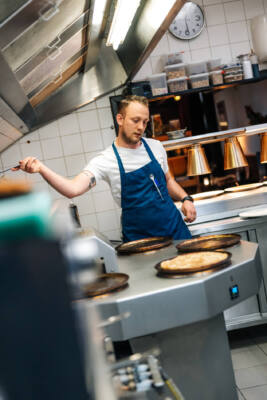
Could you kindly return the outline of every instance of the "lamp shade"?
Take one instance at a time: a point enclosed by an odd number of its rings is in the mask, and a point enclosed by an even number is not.
[[[230,138],[225,139],[224,152],[224,168],[225,170],[237,168],[244,167],[248,166],[248,163],[243,153],[242,149],[238,140],[235,136]]]
[[[208,163],[204,150],[201,146],[200,144],[194,144],[188,151],[187,176],[194,176],[207,174],[211,173],[211,170]]]
[[[263,163],[267,163],[267,132],[264,132],[261,136],[261,147],[260,162]]]

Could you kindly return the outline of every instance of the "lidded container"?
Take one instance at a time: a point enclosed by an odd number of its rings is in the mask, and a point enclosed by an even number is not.
[[[177,64],[179,63],[183,63],[183,54],[182,52],[178,52],[176,53],[168,54],[167,59],[167,65]]]
[[[225,75],[224,78],[225,83],[233,82],[238,81],[243,79],[243,76],[242,71],[238,73],[229,74]]]
[[[169,89],[169,91],[172,93],[187,90],[188,88],[188,77],[184,76],[186,77],[181,77],[168,80],[167,82]]]
[[[200,88],[209,86],[209,74],[208,72],[206,73],[192,75],[188,78],[190,78],[191,85],[193,89],[196,88]]]
[[[218,85],[223,84],[223,70],[215,70],[210,72],[211,83],[214,85]]]
[[[207,63],[208,62],[197,62],[195,63],[191,63],[187,65],[187,69],[188,75],[200,74],[208,72]]]
[[[169,79],[172,79],[186,76],[186,64],[182,63],[179,64],[167,65],[164,69],[167,75],[168,80]]]
[[[219,58],[215,59],[212,59],[208,61],[207,62],[207,67],[209,71],[215,71],[221,69],[220,66],[221,68],[221,59]]]
[[[158,73],[160,74],[155,74],[149,77],[149,79],[152,91],[152,95],[155,96],[165,94],[169,93],[168,92],[166,77],[166,73]]]

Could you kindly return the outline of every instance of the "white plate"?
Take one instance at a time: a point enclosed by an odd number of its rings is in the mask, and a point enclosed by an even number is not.
[[[258,217],[267,216],[267,207],[265,208],[264,208],[253,210],[248,211],[240,213],[239,215],[240,217],[245,219],[248,218],[253,218]]]
[[[262,183],[263,185],[267,185],[267,181],[263,181]]]
[[[243,185],[227,188],[223,191],[228,192],[237,192],[249,190],[258,188],[262,186],[264,184],[262,183],[253,183],[251,184]]]
[[[196,200],[204,199],[214,197],[224,193],[224,190],[218,190],[214,191],[204,192],[192,195],[193,199]]]

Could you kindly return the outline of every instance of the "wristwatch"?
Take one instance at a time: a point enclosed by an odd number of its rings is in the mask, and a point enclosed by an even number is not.
[[[193,202],[194,202],[194,199],[189,195],[185,196],[181,201],[183,203],[185,203],[183,202],[187,200]]]

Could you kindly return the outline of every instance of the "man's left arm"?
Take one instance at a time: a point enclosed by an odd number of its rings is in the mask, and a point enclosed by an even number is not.
[[[168,171],[165,175],[166,177],[167,187],[169,194],[173,200],[180,201],[185,198],[187,194],[184,190],[175,180]],[[181,210],[182,212],[185,216],[184,220],[187,222],[193,222],[196,218],[196,210],[194,205],[192,201],[189,200],[185,200],[182,204]]]

